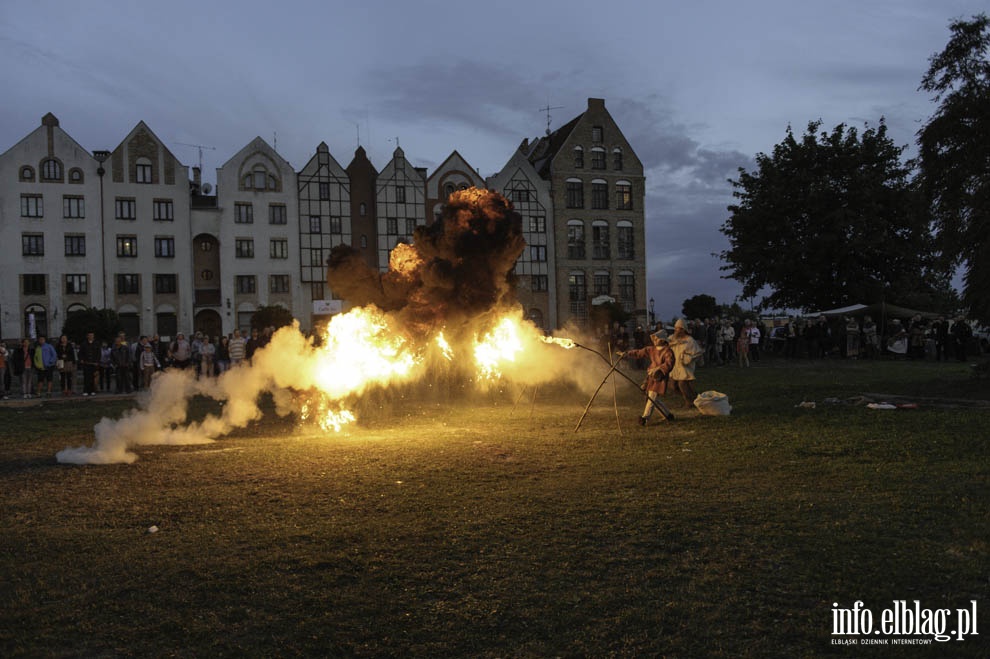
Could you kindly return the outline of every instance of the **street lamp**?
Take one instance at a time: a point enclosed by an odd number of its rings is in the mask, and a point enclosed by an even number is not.
[[[649,311],[651,329],[656,324],[655,307],[655,300],[651,297],[649,300]]]

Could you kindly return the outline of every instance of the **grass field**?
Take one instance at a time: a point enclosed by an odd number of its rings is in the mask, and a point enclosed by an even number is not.
[[[320,434],[273,415],[212,445],[141,447],[132,465],[74,466],[57,464],[53,455],[63,447],[92,444],[95,421],[120,414],[134,402],[95,400],[0,409],[0,656],[11,657],[417,656],[428,657],[666,656],[671,657],[987,657],[990,524],[989,408],[955,399],[990,400],[990,384],[972,379],[966,365],[898,362],[763,362],[753,369],[701,368],[697,390],[716,389],[730,396],[732,416],[708,418],[672,405],[677,421],[638,427],[641,398],[629,384],[617,383],[618,426],[611,387],[603,389],[578,433],[573,430],[592,392],[581,389],[509,392],[451,405],[378,397],[364,404],[358,425],[338,434]],[[848,609],[859,599],[876,620],[899,599],[929,609],[979,607],[978,636],[914,647],[833,645],[833,629],[833,603]],[[866,393],[898,395],[919,401],[919,409],[888,411],[823,401]],[[192,406],[199,416],[216,404],[202,399]],[[794,407],[802,401],[817,401],[814,409]]]

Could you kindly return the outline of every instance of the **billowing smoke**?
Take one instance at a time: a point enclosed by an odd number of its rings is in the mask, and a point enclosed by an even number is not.
[[[502,196],[492,192],[473,189],[453,194],[439,222],[416,230],[413,243],[393,249],[389,272],[381,274],[367,266],[352,249],[336,249],[327,275],[333,290],[359,306],[332,319],[321,342],[301,334],[297,324],[277,330],[269,344],[255,353],[250,364],[242,364],[216,378],[197,378],[192,370],[168,370],[155,376],[150,391],[140,396],[139,407],[114,420],[103,418],[95,427],[96,443],[91,447],[67,448],[56,455],[58,462],[82,464],[131,463],[138,457],[133,448],[146,445],[207,443],[261,418],[259,402],[263,393],[271,393],[278,415],[320,416],[322,428],[336,428],[354,418],[345,407],[368,389],[436,377],[439,371],[466,372],[478,382],[505,379],[530,386],[565,376],[571,379],[598,371],[575,353],[544,342],[542,332],[522,317],[522,310],[514,296],[513,267],[524,247],[520,218]],[[188,401],[197,394],[223,402],[221,411],[196,422],[187,422]]]
[[[328,270],[328,284],[338,295],[358,306],[373,304],[392,315],[410,332],[425,335],[443,328],[457,336],[461,328],[476,326],[478,317],[493,312],[500,312],[517,305],[514,295],[514,266],[525,247],[520,216],[514,212],[506,199],[493,191],[471,188],[453,193],[449,198],[438,222],[416,228],[413,244],[400,244],[392,251],[388,272],[380,273],[366,264],[355,249],[345,245],[338,246],[331,254]]]

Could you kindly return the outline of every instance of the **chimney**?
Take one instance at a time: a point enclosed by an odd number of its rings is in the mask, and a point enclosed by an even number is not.
[[[605,103],[604,99],[596,98],[588,98],[588,110],[605,110]]]

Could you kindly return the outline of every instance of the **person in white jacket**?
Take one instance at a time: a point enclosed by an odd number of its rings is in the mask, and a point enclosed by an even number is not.
[[[690,407],[696,397],[693,385],[697,360],[703,356],[704,351],[695,339],[688,333],[686,324],[683,319],[678,319],[675,324],[674,334],[669,338],[669,344],[674,353],[675,362],[669,376],[675,387],[682,395],[686,406]]]

